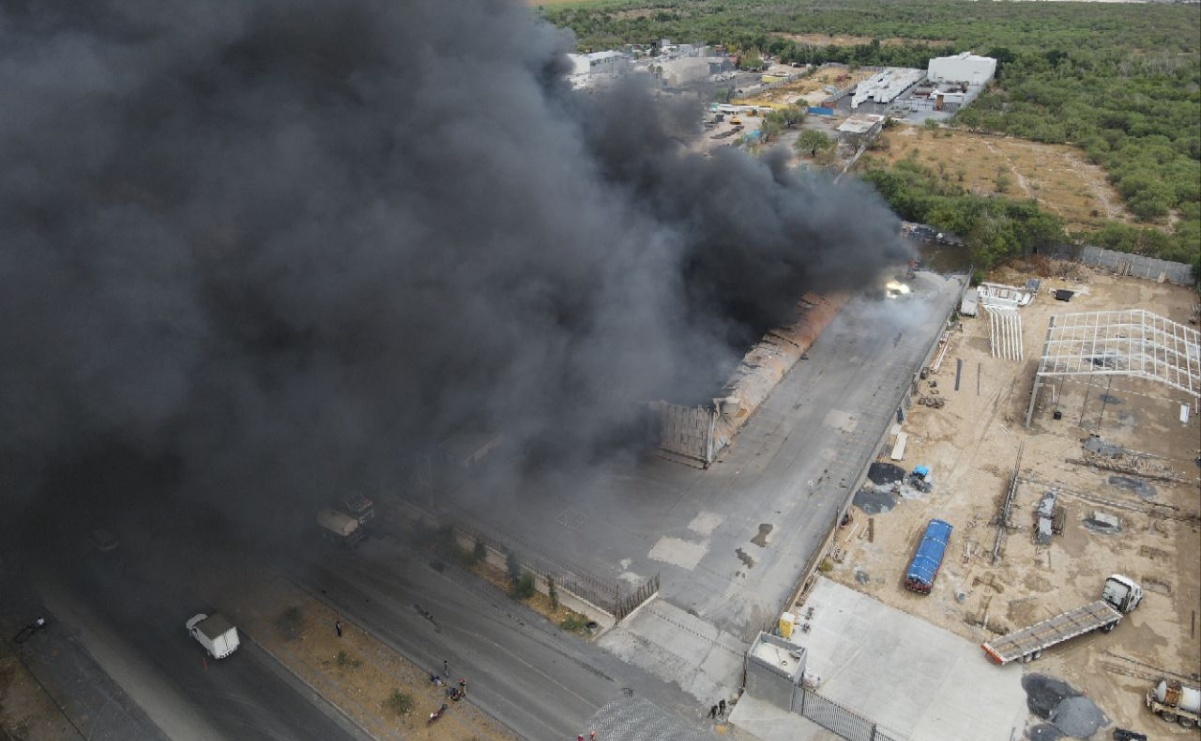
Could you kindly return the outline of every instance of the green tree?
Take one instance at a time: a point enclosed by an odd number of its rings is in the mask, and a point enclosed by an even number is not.
[[[760,127],[760,141],[764,143],[770,142],[778,137],[784,127],[777,121],[773,120],[769,117],[764,119]]]
[[[738,65],[739,69],[752,72],[762,70],[765,66],[764,60],[758,51],[750,51],[739,58]]]
[[[805,111],[800,107],[795,105],[791,105],[786,107],[773,110],[765,116],[765,123],[769,121],[776,123],[782,128],[790,129],[801,125],[805,118]]]
[[[835,141],[824,132],[816,129],[804,129],[798,137],[795,147],[798,153],[805,154],[814,157],[820,152],[824,152],[833,149],[835,145]]]

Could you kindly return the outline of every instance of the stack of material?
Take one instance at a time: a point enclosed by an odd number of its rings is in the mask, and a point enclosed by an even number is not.
[[[1017,361],[1022,360],[1024,355],[1022,335],[1022,324],[1016,308],[1003,308],[984,305],[990,321],[990,345],[993,357]]]
[[[714,429],[714,451],[719,450],[729,444],[737,432],[754,413],[784,376],[809,348],[849,298],[847,294],[821,295],[807,292],[801,300],[802,317],[796,324],[771,332],[747,354],[726,385],[723,393],[728,397],[737,397],[740,401],[739,410],[733,415],[720,414]]]
[[[1036,510],[1035,541],[1037,545],[1048,545],[1052,537],[1057,510],[1056,500],[1057,492],[1054,488],[1045,493]]]

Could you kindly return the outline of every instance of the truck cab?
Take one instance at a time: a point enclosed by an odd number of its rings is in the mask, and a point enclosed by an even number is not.
[[[353,491],[341,497],[336,506],[338,510],[356,519],[360,525],[365,525],[375,517],[374,502],[359,492]]]
[[[1102,594],[1103,599],[1121,613],[1127,614],[1135,610],[1141,601],[1143,592],[1140,585],[1128,577],[1114,573],[1106,580]]]

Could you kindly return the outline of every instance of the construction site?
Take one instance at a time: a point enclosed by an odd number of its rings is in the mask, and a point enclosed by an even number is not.
[[[1198,608],[1201,603],[1201,504],[1197,416],[1199,381],[1197,292],[1159,280],[1120,276],[1072,262],[1036,260],[997,270],[944,331],[935,361],[914,381],[912,405],[898,417],[846,516],[825,546],[817,569],[788,616],[797,623],[794,639],[812,658],[824,641],[821,604],[832,589],[846,589],[961,639],[961,647],[974,643],[982,682],[1010,680],[1007,689],[1023,724],[1012,728],[1033,738],[1088,737],[1101,728],[1133,729],[1154,738],[1189,737],[1194,717],[1181,712],[1178,723],[1164,722],[1147,708],[1146,694],[1161,680],[1196,686],[1201,666]],[[954,527],[928,595],[904,589],[906,570],[928,524],[934,517]],[[1111,574],[1141,585],[1142,603],[1116,612],[1131,612],[1120,624],[1091,623],[1082,607],[1099,600]],[[850,709],[912,739],[949,737],[912,721],[912,713],[884,711],[863,691],[841,698]],[[1054,702],[1039,715],[1038,691],[1048,681],[1063,682],[1059,697],[1086,697],[1098,709],[1089,722],[1055,724]],[[822,664],[820,687],[837,696],[838,682],[863,656]],[[1027,627],[1028,646],[1002,656],[1006,635]],[[976,738],[1006,738],[1012,729],[966,725]],[[1057,628],[1055,618],[1067,613],[1080,625],[1071,631]],[[896,652],[876,663],[895,665]]]

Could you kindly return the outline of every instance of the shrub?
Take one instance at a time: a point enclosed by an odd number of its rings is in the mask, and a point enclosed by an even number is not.
[[[533,596],[536,592],[535,579],[533,574],[529,572],[524,572],[515,583],[514,588],[514,595],[519,599],[527,599]]]
[[[477,540],[472,551],[472,555],[473,565],[483,563],[487,557],[487,548],[482,540]]]
[[[361,665],[361,660],[353,657],[344,650],[339,650],[336,656],[336,662],[339,667],[344,668],[356,668]]]
[[[382,703],[382,706],[400,716],[404,716],[411,712],[413,705],[413,700],[412,696],[397,689]]]
[[[571,613],[560,622],[560,627],[565,630],[577,633],[585,633],[587,630],[588,618],[574,613]]]
[[[300,606],[291,606],[284,610],[274,621],[274,626],[284,639],[289,641],[298,639],[303,631],[304,623],[304,617]]]

